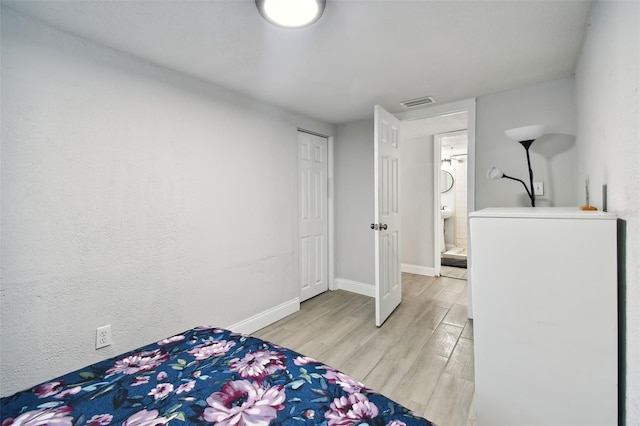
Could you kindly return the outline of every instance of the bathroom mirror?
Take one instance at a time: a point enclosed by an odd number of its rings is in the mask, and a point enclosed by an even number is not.
[[[448,191],[452,188],[454,183],[454,179],[451,173],[445,170],[441,170],[440,183],[441,194],[442,193],[444,193]]]

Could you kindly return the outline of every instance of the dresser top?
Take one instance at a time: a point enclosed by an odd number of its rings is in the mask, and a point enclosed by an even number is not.
[[[518,207],[486,208],[469,214],[469,218],[482,217],[505,218],[545,218],[568,219],[606,220],[616,220],[616,215],[608,212],[594,211],[583,211],[577,207]]]

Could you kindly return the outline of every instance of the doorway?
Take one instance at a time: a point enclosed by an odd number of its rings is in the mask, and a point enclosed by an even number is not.
[[[467,196],[467,212],[475,211],[475,143],[476,109],[475,98],[466,100],[407,111],[395,115],[401,120],[402,132],[402,144],[406,146],[407,126],[413,127],[414,137],[426,139],[423,146],[429,146],[425,156],[429,161],[424,166],[429,168],[420,174],[414,168],[416,157],[409,157],[409,163],[403,160],[407,157],[402,157],[402,165],[401,196],[404,203],[409,202],[418,205],[419,209],[414,209],[413,217],[405,217],[411,210],[402,205],[403,240],[402,251],[402,271],[421,275],[440,276],[441,265],[436,238],[440,219],[436,207],[434,181],[440,177],[439,171],[441,162],[440,156],[434,156],[434,135],[467,129]],[[427,131],[421,128],[426,122],[440,119],[444,121],[464,117],[464,122],[456,126]],[[468,273],[467,291],[468,297],[468,316],[472,319],[472,290],[471,269],[473,265],[473,253],[467,245]],[[421,179],[424,184],[417,188],[414,196],[407,194],[409,188]],[[414,172],[416,179],[410,176],[408,180],[406,170]],[[414,254],[412,259],[406,256],[412,249]],[[424,178],[426,172],[430,176]]]
[[[434,205],[436,209],[434,213],[438,223],[438,235],[435,241],[434,249],[435,257],[434,262],[444,266],[463,268],[467,269],[467,189],[468,175],[467,171],[468,159],[468,131],[464,130],[435,135],[434,140],[434,159],[436,160],[434,170],[440,176],[434,176]]]
[[[444,244],[441,219],[441,199],[440,183],[446,183],[441,177],[441,139],[453,132],[466,131],[469,123],[467,110],[459,112],[423,118],[402,123],[402,160],[401,183],[403,237],[402,256],[403,272],[432,276],[440,276],[441,248]]]

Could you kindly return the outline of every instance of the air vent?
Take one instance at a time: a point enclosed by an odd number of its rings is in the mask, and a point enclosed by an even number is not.
[[[406,108],[412,108],[420,106],[432,104],[436,103],[436,100],[434,98],[430,96],[426,96],[426,97],[419,98],[411,100],[401,102],[401,105]]]

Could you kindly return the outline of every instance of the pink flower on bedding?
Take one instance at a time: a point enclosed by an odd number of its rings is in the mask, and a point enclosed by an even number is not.
[[[62,381],[52,381],[54,382],[49,382],[36,387],[34,390],[34,392],[38,398],[45,398],[56,394],[62,390]]]
[[[162,383],[158,385],[147,394],[154,397],[154,401],[162,398],[168,395],[172,392],[174,388],[173,384],[169,383]]]
[[[356,393],[363,391],[371,392],[372,390],[368,388],[363,384],[354,378],[336,370],[327,367],[327,372],[323,375],[328,382],[334,384],[338,384],[346,392],[351,394]]]
[[[230,370],[234,372],[238,372],[242,378],[248,378],[261,380],[277,371],[286,369],[285,361],[286,357],[281,353],[277,351],[258,350],[256,351],[247,353],[242,359],[235,358],[230,361]]]
[[[62,399],[68,396],[74,395],[81,391],[81,386],[77,386],[70,389],[65,390],[53,396],[57,399]]]
[[[110,414],[98,414],[100,415],[95,415],[90,419],[88,420],[87,425],[90,426],[102,426],[110,424],[114,417]]]
[[[185,339],[185,336],[181,335],[177,335],[172,337],[163,339],[163,340],[157,342],[157,344],[161,346],[168,345],[170,344],[179,342]]]
[[[220,392],[216,392],[210,395],[206,400],[209,407],[204,410],[203,415],[204,420],[222,426],[242,426],[247,425],[256,426],[267,425],[277,417],[278,412],[284,409],[283,403],[286,397],[283,386],[277,386],[264,388],[258,384],[247,380],[239,380],[226,383]]]
[[[180,394],[184,392],[189,392],[194,388],[195,384],[195,380],[191,380],[188,382],[184,383],[180,385],[176,391],[176,394]]]
[[[216,357],[224,354],[229,351],[229,349],[235,346],[235,342],[231,341],[219,340],[221,341],[209,341],[202,344],[196,346],[192,349],[187,352],[198,360],[204,360],[212,357]]]
[[[328,426],[347,426],[355,424],[365,423],[378,415],[378,409],[375,404],[371,403],[366,396],[359,393],[355,393],[350,395],[334,399],[330,406],[330,410],[324,413],[325,418],[328,422]]]
[[[153,410],[147,411],[146,409],[138,412],[130,416],[122,425],[125,426],[150,426],[163,425],[168,423],[169,419],[162,417],[158,417],[158,410]]]
[[[311,363],[315,363],[319,362],[315,359],[307,356],[299,356],[294,359],[294,364],[298,366],[305,366]]]
[[[22,414],[15,418],[9,418],[2,422],[2,426],[41,426],[48,425],[71,426],[72,424],[73,417],[68,415],[73,411],[73,408],[66,406],[55,408],[46,408],[29,411]]]
[[[149,382],[150,378],[149,376],[139,376],[135,378],[135,382],[132,383],[131,386],[137,386],[146,384]]]
[[[396,420],[392,420],[392,421],[386,424],[386,426],[406,426],[406,423],[405,423],[401,421]]]
[[[128,375],[135,374],[139,372],[143,372],[153,370],[159,366],[160,364],[168,359],[168,355],[164,352],[158,349],[151,351],[146,351],[138,353],[135,353],[124,358],[116,361],[113,367],[107,370],[107,376],[121,373]]]
[[[157,374],[156,378],[158,381],[162,381],[166,379],[168,376],[166,372],[164,371],[162,371]]]

